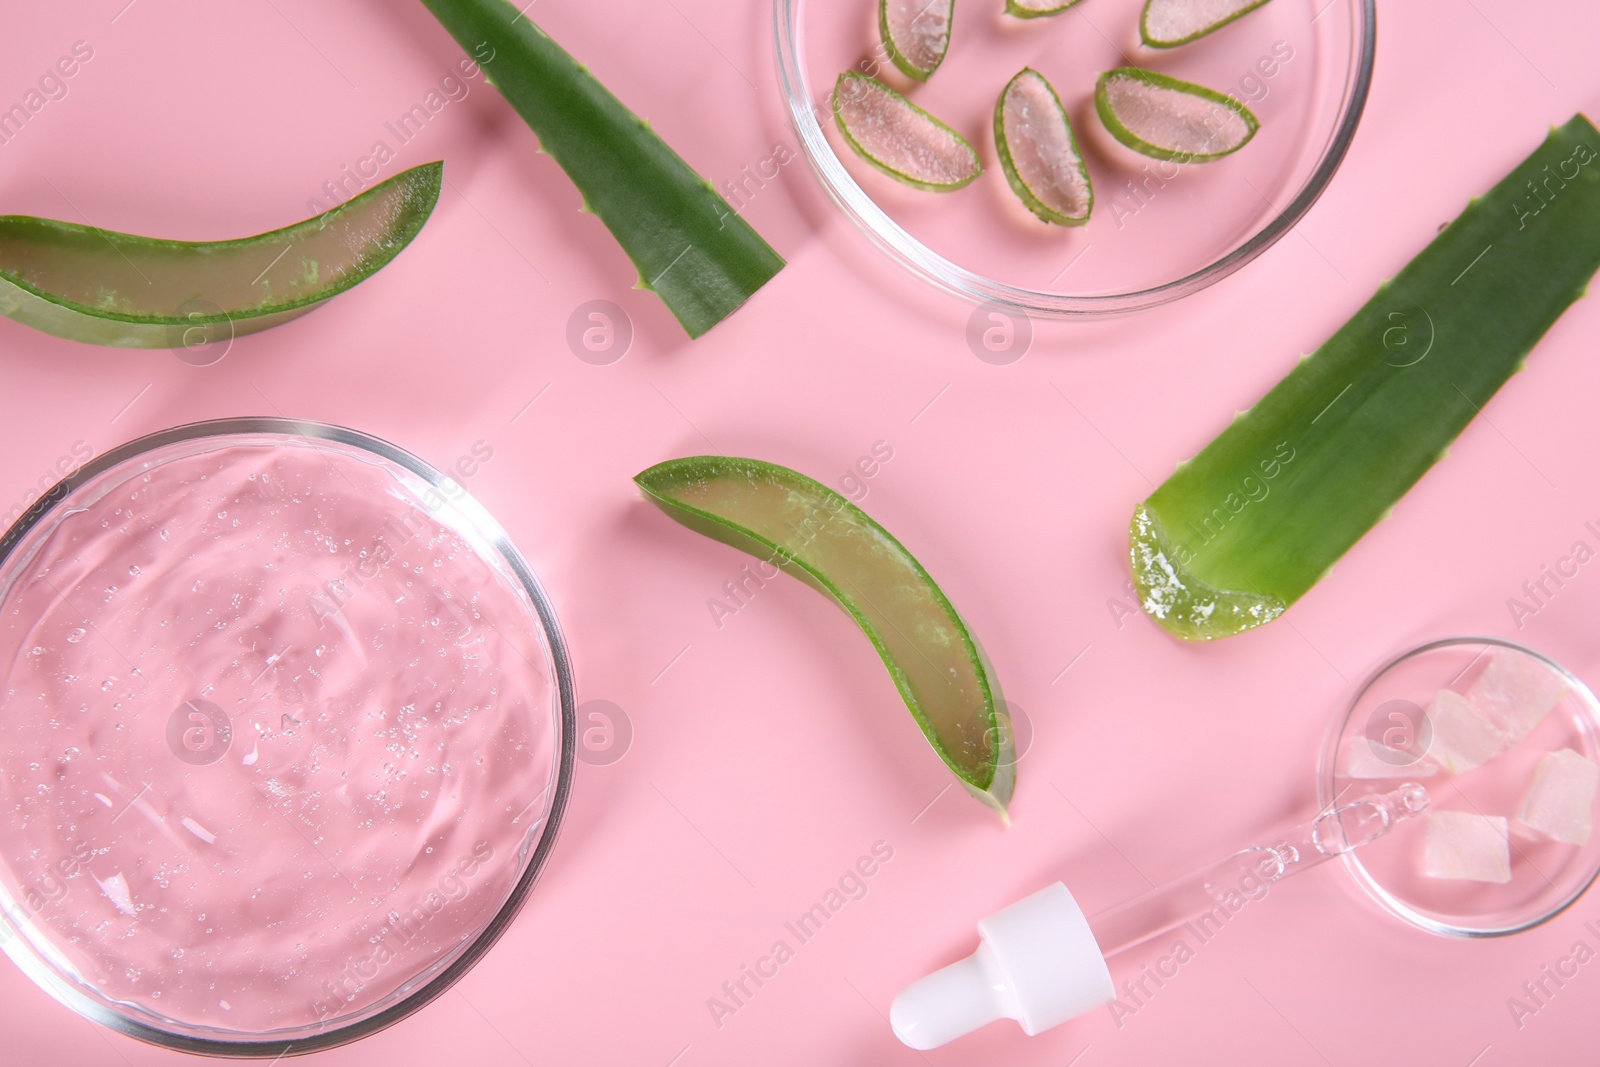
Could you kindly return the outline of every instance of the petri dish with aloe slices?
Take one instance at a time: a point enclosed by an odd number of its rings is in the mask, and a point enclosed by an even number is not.
[[[1373,69],[1375,26],[1374,0],[1272,0],[1179,47],[1149,47],[1139,37],[1143,0],[1110,0],[1073,4],[1045,17],[1016,17],[1001,5],[955,7],[947,51],[925,83],[903,76],[884,50],[871,0],[773,0],[778,73],[794,134],[824,193],[864,237],[863,270],[889,262],[945,292],[994,308],[1037,318],[1081,319],[1149,309],[1199,291],[1246,265],[1289,231],[1318,199],[1345,156],[1362,113]],[[1143,156],[1113,138],[1095,111],[1096,76],[1123,67],[1138,67],[1230,97],[1260,121],[1248,144],[1210,162],[1185,164]],[[846,143],[833,120],[832,88],[845,70],[878,78],[974,144],[986,171],[963,189],[933,194],[907,187],[875,169]],[[1085,225],[1053,225],[1040,220],[1009,187],[996,155],[992,118],[1002,90],[1026,67],[1038,72],[1058,94],[1093,183],[1093,212]],[[742,194],[727,193],[736,209]]]
[[[447,989],[491,946],[526,899],[554,842],[572,779],[574,706],[570,664],[550,602],[505,533],[459,483],[385,441],[338,427],[279,419],[236,419],[182,427],[137,440],[88,463],[44,495],[0,540],[0,713],[0,948],[40,986],[89,1019],[158,1045],[208,1055],[278,1058],[342,1044],[401,1019]]]

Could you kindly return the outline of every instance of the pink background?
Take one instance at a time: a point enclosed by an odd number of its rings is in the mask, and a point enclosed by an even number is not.
[[[652,295],[631,291],[632,269],[515,115],[480,79],[402,151],[397,167],[444,157],[449,182],[431,224],[383,275],[301,321],[240,341],[217,365],[76,345],[0,320],[9,417],[0,426],[0,500],[7,509],[81,440],[100,452],[139,434],[200,418],[281,414],[343,423],[390,439],[445,467],[485,440],[495,455],[468,483],[530,558],[554,597],[575,653],[581,698],[614,701],[633,721],[632,750],[611,766],[581,765],[564,835],[539,889],[508,935],[458,987],[409,1021],[321,1060],[339,1064],[911,1064],[882,1017],[903,983],[972,949],[976,918],[1062,876],[1092,912],[1221,853],[1311,800],[1312,766],[1327,718],[1374,663],[1418,641],[1469,631],[1516,635],[1600,682],[1600,648],[1585,627],[1600,604],[1600,576],[1584,571],[1518,632],[1505,602],[1600,518],[1592,427],[1600,304],[1579,303],[1437,469],[1281,623],[1213,647],[1183,647],[1136,615],[1120,619],[1126,520],[1136,500],[1336,327],[1464,205],[1577,108],[1600,104],[1592,47],[1600,16],[1573,5],[1457,0],[1385,6],[1371,104],[1346,166],[1296,233],[1208,293],[1128,321],[1040,328],[1030,354],[1005,368],[975,360],[962,336],[970,309],[890,274],[828,206],[798,161],[749,205],[748,216],[792,262],[732,320],[690,345]],[[12,6],[0,42],[0,103],[18,99],[78,39],[95,50],[69,87],[0,152],[0,209],[182,238],[226,238],[288,223],[462,55],[416,3],[102,1]],[[1574,1064],[1594,1061],[1600,964],[1590,964],[1519,1030],[1505,1002],[1600,922],[1600,897],[1537,931],[1494,943],[1454,943],[1403,926],[1365,903],[1331,864],[1249,908],[1120,1029],[1102,1012],[1031,1040],[1009,1023],[920,1058],[931,1064]],[[775,581],[718,630],[705,604],[746,560],[672,524],[637,499],[628,477],[659,459],[713,449],[783,461],[833,483],[879,440],[893,447],[864,504],[916,552],[974,626],[1034,727],[1009,828],[952,788],[849,620],[797,581]],[[718,185],[792,141],[777,95],[766,4],[725,0],[635,0],[597,5],[538,5],[531,12]],[[147,1065],[180,1060],[81,1021],[5,964],[0,969],[6,1062]],[[895,858],[737,1014],[716,1026],[705,1003],[880,840]],[[580,362],[564,341],[572,310],[594,298],[621,304],[637,331],[627,357],[607,367]]]

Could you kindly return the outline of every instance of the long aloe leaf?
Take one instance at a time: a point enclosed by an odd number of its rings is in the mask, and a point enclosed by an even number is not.
[[[1210,640],[1272,621],[1316,583],[1446,451],[1450,443],[1524,361],[1536,342],[1579,296],[1600,264],[1600,133],[1580,114],[1551,134],[1530,157],[1466,210],[1334,335],[1136,509],[1131,528],[1131,570],[1144,607],[1162,626],[1182,638]]]
[[[430,216],[440,191],[443,164],[436,162],[409,169],[322,214],[282,229],[242,239],[207,242],[176,241],[115,232],[69,222],[25,216],[0,216],[0,313],[41,331],[77,341],[123,347],[182,347],[222,340],[266,329],[304,314],[377,272],[410,243]]]
[[[638,268],[640,286],[657,292],[692,338],[699,336],[733,312],[784,266],[784,261],[723,199],[658,136],[559,45],[507,0],[422,0],[461,45],[476,56],[491,81],[536,134],[544,151],[554,158],[578,187],[588,208],[604,222]]]

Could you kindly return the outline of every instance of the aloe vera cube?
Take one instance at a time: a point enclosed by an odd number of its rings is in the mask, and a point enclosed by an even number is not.
[[[892,535],[839,493],[789,468],[752,459],[702,456],[662,462],[634,478],[649,500],[681,524],[790,572],[838,603],[873,643],[905,703],[938,755],[974,795],[1004,813],[1013,792],[1016,760],[1011,730],[991,668],[952,605],[924,568]]]
[[[43,332],[77,341],[121,347],[178,347],[190,331],[216,330],[232,337],[266,329],[304,314],[377,272],[409,244],[430,216],[439,195],[443,165],[436,162],[409,169],[322,214],[283,229],[241,239],[206,242],[168,240],[108,231],[75,223],[25,216],[0,216],[0,313]]]
[[[1146,613],[1178,637],[1203,640],[1235,634],[1275,619],[1314,585],[1353,544],[1386,515],[1513,373],[1556,319],[1583,293],[1600,263],[1600,133],[1580,114],[1558,129],[1491,191],[1475,200],[1335,334],[1136,508],[1130,531],[1132,574]]]

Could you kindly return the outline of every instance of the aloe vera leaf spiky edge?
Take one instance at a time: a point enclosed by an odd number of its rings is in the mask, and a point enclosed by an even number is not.
[[[635,480],[650,501],[688,528],[746,552],[796,576],[840,605],[872,641],[909,710],[936,752],[969,791],[1004,815],[1015,785],[1015,742],[992,669],[952,605],[918,561],[885,529],[843,496],[792,469],[758,460],[715,456],[696,456],[664,462],[636,475]],[[894,615],[895,606],[922,612],[914,620]],[[851,564],[852,548],[863,550]]]
[[[1131,528],[1131,568],[1144,608],[1176,636],[1203,640],[1234,634],[1270,621],[1295,602],[1443,456],[1450,443],[1515,371],[1550,325],[1583,293],[1600,263],[1600,135],[1585,117],[1577,114],[1482,198],[1476,199],[1334,335],[1137,508]]]
[[[433,162],[404,171],[324,213],[283,228],[244,238],[203,242],[180,241],[113,232],[69,222],[26,216],[0,216],[0,314],[52,335],[86,343],[135,348],[180,347],[192,334],[240,336],[269,328],[304,314],[376,273],[406,247],[430,217],[440,191],[443,163]]]
[[[543,150],[556,160],[582,193],[586,207],[600,218],[635,264],[641,287],[654,290],[693,338],[701,335],[737,309],[784,266],[784,261],[695,171],[567,52],[506,0],[422,0],[432,13],[479,63],[489,79],[537,135]]]

